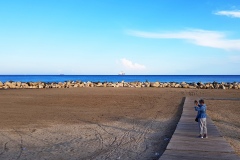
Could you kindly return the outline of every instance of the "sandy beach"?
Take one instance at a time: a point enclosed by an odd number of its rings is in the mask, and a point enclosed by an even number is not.
[[[175,129],[177,123],[181,115],[184,97],[189,96],[217,98],[225,98],[226,100],[205,100],[208,107],[208,113],[221,132],[240,156],[240,127],[239,123],[240,105],[240,100],[227,100],[229,98],[240,98],[240,90],[230,90],[206,89],[206,90],[175,88],[71,88],[69,89],[24,89],[0,90],[0,152],[0,159],[40,159],[48,159],[52,160],[59,159],[83,160],[94,159],[129,159],[151,160],[158,159],[164,151]]]

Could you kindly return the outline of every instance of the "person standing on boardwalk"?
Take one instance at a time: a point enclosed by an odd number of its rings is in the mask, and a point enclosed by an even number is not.
[[[199,101],[199,105],[195,100],[195,107],[194,107],[196,111],[198,111],[197,117],[198,121],[199,130],[200,134],[199,137],[202,138],[208,138],[207,135],[207,129],[206,116],[207,118],[206,111],[207,107],[204,103],[204,100],[202,99],[200,100]]]

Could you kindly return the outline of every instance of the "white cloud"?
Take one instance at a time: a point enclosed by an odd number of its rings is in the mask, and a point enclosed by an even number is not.
[[[225,34],[223,32],[213,31],[203,30],[197,29],[193,29],[191,30],[182,31],[176,32],[172,32],[156,33],[152,32],[134,31],[128,31],[127,33],[133,36],[141,37],[146,38],[166,39],[182,39],[187,40],[191,43],[201,46],[216,48],[228,50],[240,50],[240,39],[227,39]]]
[[[236,10],[234,11],[220,11],[213,13],[217,15],[222,15],[236,18],[240,18],[240,10]]]
[[[143,65],[137,63],[133,63],[133,62],[124,58],[122,59],[121,60],[121,64],[128,69],[138,70],[142,70],[147,68]]]

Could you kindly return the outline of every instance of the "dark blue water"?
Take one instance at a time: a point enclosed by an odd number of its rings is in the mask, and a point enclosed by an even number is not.
[[[129,82],[133,82],[137,81],[144,82],[146,81],[153,82],[157,81],[162,82],[189,82],[187,83],[196,82],[203,82],[203,83],[216,81],[217,82],[240,82],[240,75],[0,75],[0,81],[2,82],[11,81],[32,82],[54,82],[75,81],[81,81],[85,82],[89,81],[94,82],[118,82],[122,81]]]

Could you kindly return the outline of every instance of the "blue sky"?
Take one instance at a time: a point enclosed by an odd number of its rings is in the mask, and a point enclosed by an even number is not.
[[[91,75],[95,74],[100,75],[117,74],[122,70],[127,74],[184,75],[198,74],[215,75],[240,75],[240,4],[239,0],[223,0],[219,1],[209,0],[194,1],[188,0],[88,0],[0,0],[0,74],[52,74]]]

